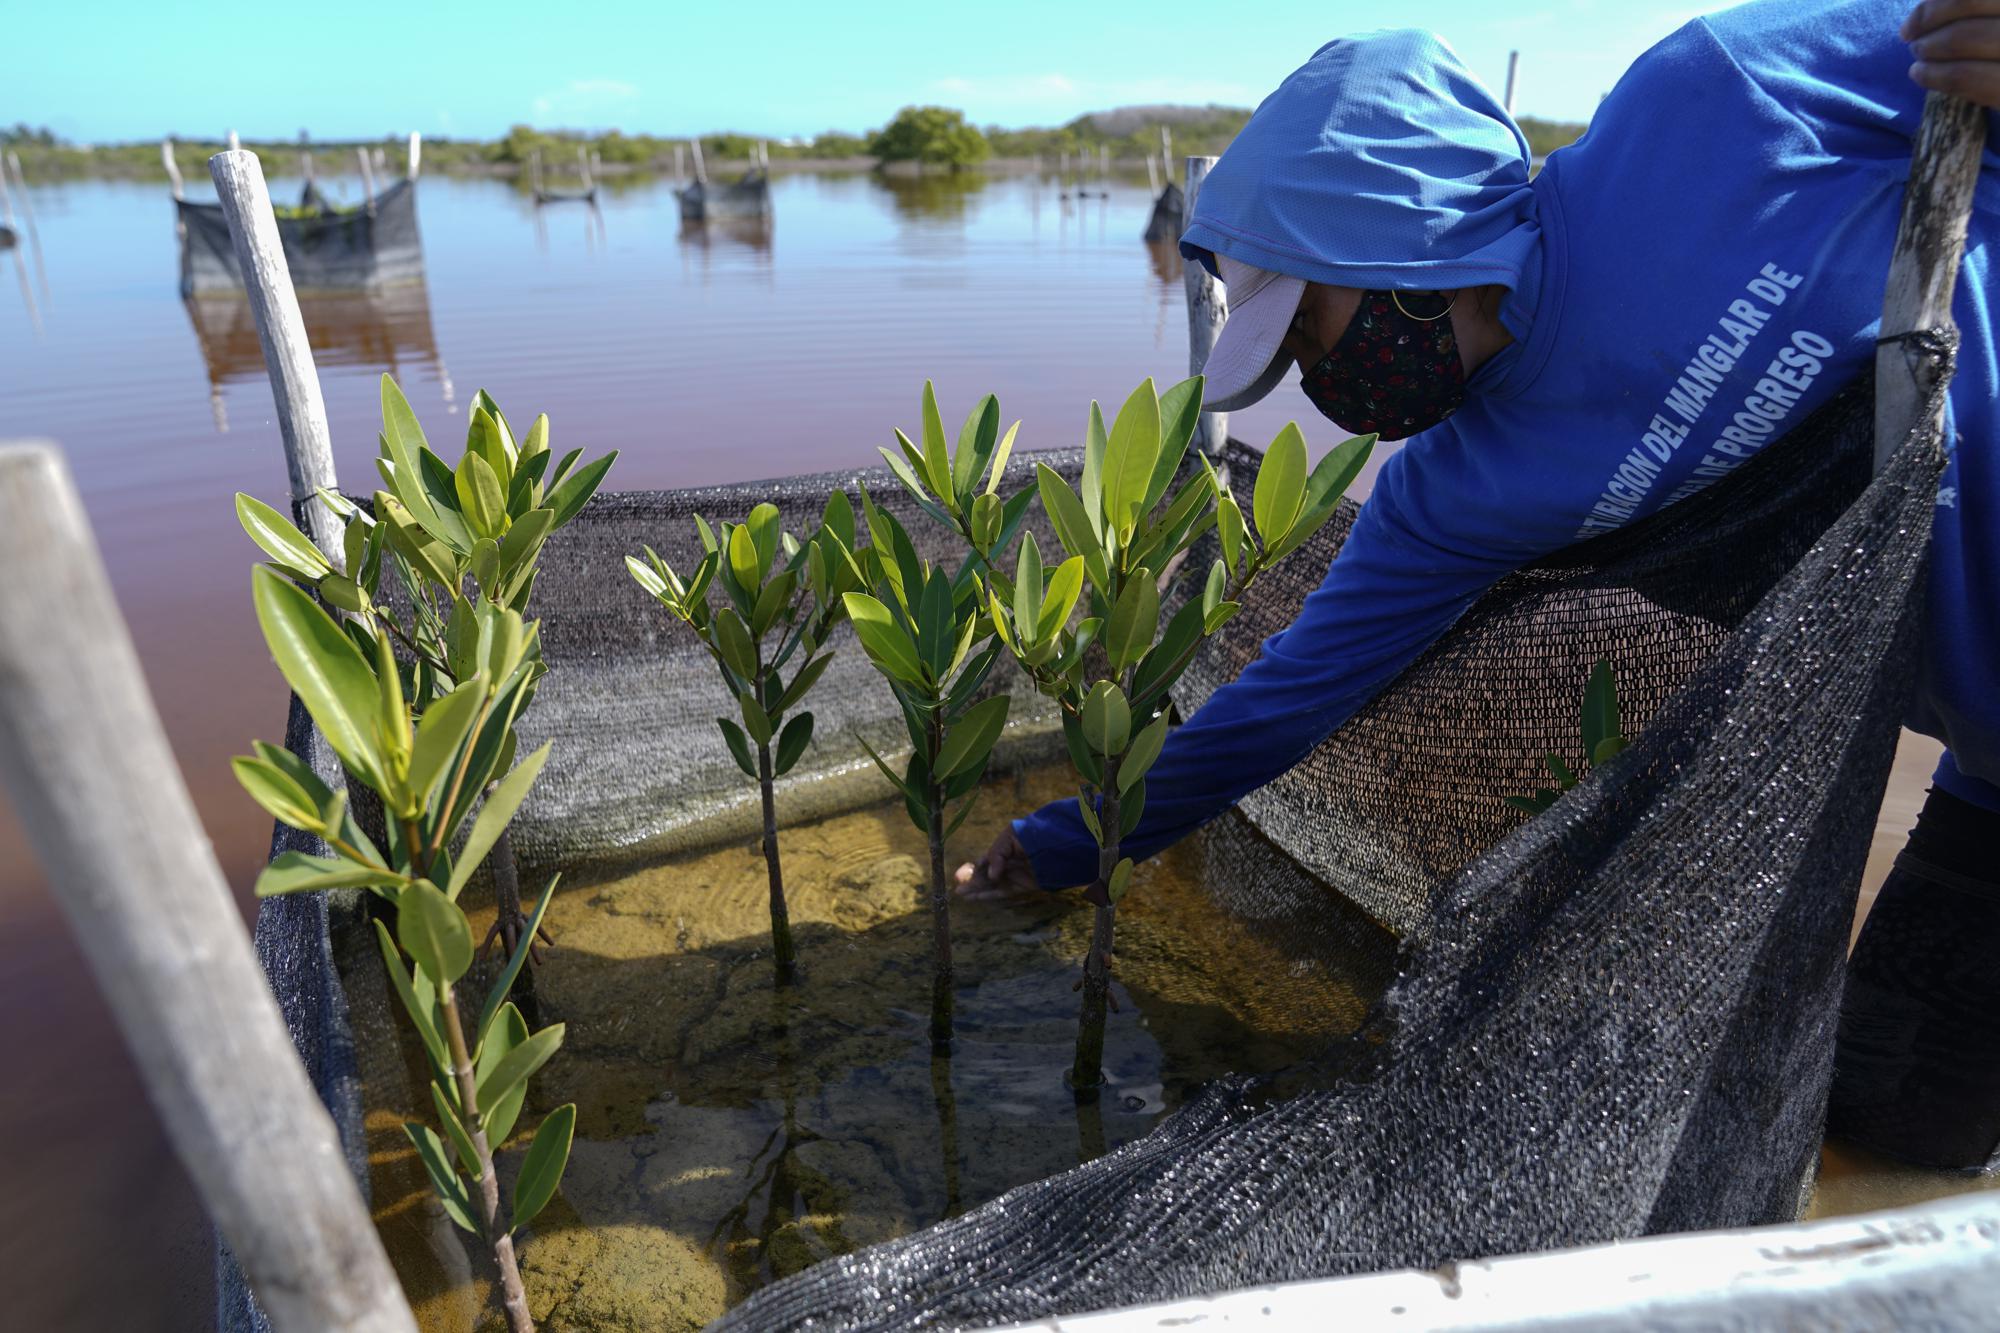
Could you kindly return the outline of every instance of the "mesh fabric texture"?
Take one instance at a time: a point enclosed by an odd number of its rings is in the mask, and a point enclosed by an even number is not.
[[[345,211],[333,209],[316,189],[308,185],[300,207],[320,210],[303,216],[279,216],[275,221],[293,284],[298,291],[365,289],[416,281],[423,277],[423,261],[416,215],[414,181],[402,180],[377,193],[371,206]],[[186,298],[202,292],[241,291],[242,280],[229,230],[220,205],[176,200],[181,232],[181,294]]]

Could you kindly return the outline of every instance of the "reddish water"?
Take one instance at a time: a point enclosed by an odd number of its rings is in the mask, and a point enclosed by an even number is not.
[[[306,307],[344,480],[371,480],[378,374],[396,372],[428,427],[449,435],[453,410],[483,385],[513,414],[550,413],[559,445],[624,451],[612,484],[629,488],[748,479],[871,461],[895,425],[913,428],[922,379],[935,378],[947,415],[994,390],[1030,448],[1078,441],[1090,397],[1119,401],[1143,375],[1180,379],[1187,348],[1178,257],[1139,242],[1150,204],[1143,180],[1111,180],[1108,199],[1063,201],[1053,183],[1020,177],[884,182],[867,175],[794,175],[774,182],[775,226],[767,236],[682,235],[669,186],[651,181],[609,193],[599,221],[577,205],[537,211],[503,182],[426,179],[420,197],[429,281],[388,301],[312,301]],[[278,500],[286,479],[255,333],[240,302],[179,299],[171,207],[163,187],[87,181],[32,190],[47,288],[25,247],[1,258],[0,320],[0,437],[50,437],[67,450],[181,764],[226,871],[243,890],[263,855],[269,826],[228,778],[227,757],[281,729],[283,693],[257,638],[246,595],[252,551],[233,522],[229,497],[238,488]],[[15,1145],[0,1209],[13,1327],[181,1329],[207,1318],[208,1258],[196,1208],[12,817],[0,810],[0,1010],[13,1018],[0,1099],[0,1137]],[[1243,420],[1248,439],[1268,440],[1294,404]],[[1331,427],[1305,422],[1316,447],[1336,442]]]
[[[1077,442],[1090,397],[1119,401],[1141,377],[1181,378],[1186,345],[1179,258],[1138,241],[1150,204],[1143,181],[1109,181],[1109,198],[1066,203],[1052,183],[1022,177],[885,183],[867,175],[799,175],[775,181],[776,226],[768,236],[682,235],[669,187],[649,182],[610,193],[599,220],[575,205],[537,211],[502,182],[426,180],[420,205],[429,281],[387,302],[311,302],[307,309],[343,478],[360,486],[372,478],[378,374],[396,372],[425,422],[443,436],[473,389],[485,386],[514,415],[551,414],[558,446],[624,451],[612,484],[626,488],[741,480],[871,461],[893,425],[913,426],[921,380],[935,378],[948,417],[990,389],[1022,424],[1024,449]],[[264,852],[269,825],[228,778],[227,757],[282,728],[283,692],[257,637],[245,593],[252,552],[230,515],[233,490],[280,499],[285,476],[256,339],[241,305],[179,300],[171,209],[162,187],[80,182],[31,191],[46,267],[45,291],[24,249],[0,257],[0,318],[0,437],[51,437],[67,450],[188,783],[228,875],[245,890]],[[0,1098],[0,1139],[12,1147],[0,1212],[12,1328],[145,1330],[207,1326],[210,1258],[199,1214],[12,818],[0,808],[0,1011],[11,1019]],[[1232,422],[1234,433],[1260,444],[1306,405],[1288,392]],[[1304,411],[1315,454],[1340,436]]]

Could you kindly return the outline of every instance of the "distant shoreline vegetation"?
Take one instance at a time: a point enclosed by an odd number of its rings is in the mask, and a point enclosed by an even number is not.
[[[1250,109],[1219,106],[1130,106],[1081,116],[1057,128],[974,127],[957,109],[907,106],[885,127],[862,134],[835,131],[785,141],[726,131],[698,136],[709,169],[741,169],[763,144],[773,165],[868,167],[880,164],[949,171],[1024,163],[1036,158],[1051,167],[1065,154],[1107,155],[1113,163],[1138,163],[1160,151],[1160,127],[1171,130],[1175,154],[1220,154],[1248,119]],[[547,169],[561,172],[574,162],[578,147],[595,154],[606,173],[671,171],[676,148],[693,137],[543,129],[518,124],[497,140],[424,137],[422,167],[430,173],[506,176],[521,172],[538,150]],[[45,129],[21,124],[0,131],[0,145],[17,153],[29,180],[79,177],[167,181],[157,139],[92,145],[69,143]],[[300,153],[311,151],[319,174],[354,175],[356,148],[383,148],[391,174],[399,174],[404,148],[403,135],[377,139],[242,141],[281,174],[300,174]],[[1534,156],[1540,158],[1580,137],[1585,125],[1519,117]],[[221,136],[174,137],[183,174],[199,174],[202,162],[226,146]]]

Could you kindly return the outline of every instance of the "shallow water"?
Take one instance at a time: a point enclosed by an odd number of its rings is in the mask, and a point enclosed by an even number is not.
[[[525,1276],[536,1318],[550,1329],[696,1328],[757,1287],[825,1258],[923,1227],[1139,1137],[1205,1083],[1228,1073],[1273,1071],[1315,1054],[1359,1023],[1367,999],[1351,976],[1302,957],[1215,908],[1197,882],[1199,854],[1190,846],[1141,868],[1119,914],[1104,1096],[1098,1109],[1079,1112],[1065,1082],[1075,1038],[1078,962],[1088,942],[1091,909],[1074,895],[954,907],[957,1041],[950,1061],[932,1061],[927,1037],[930,978],[924,841],[896,806],[886,805],[787,831],[782,838],[790,909],[806,978],[783,992],[772,984],[764,863],[754,845],[729,846],[603,875],[581,874],[550,909],[555,948],[535,981],[543,1020],[569,1024],[563,1050],[537,1080],[535,1105],[579,1104],[577,1142],[562,1192],[523,1245]],[[368,1119],[378,1221],[427,1329],[443,1333],[494,1321],[479,1258],[466,1256],[440,1215],[399,1126],[421,1067],[378,1058],[369,1068]],[[1038,800],[1059,794],[1062,773],[1023,774],[1018,794]],[[987,801],[1017,796],[1014,777],[990,781]],[[398,1024],[399,1055],[417,1056]]]

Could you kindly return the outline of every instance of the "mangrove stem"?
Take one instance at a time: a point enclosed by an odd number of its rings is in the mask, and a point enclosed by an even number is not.
[[[930,883],[934,968],[931,1025],[932,1046],[934,1054],[949,1055],[953,1029],[954,984],[949,914],[949,893],[945,867],[944,826],[945,793],[942,782],[932,776],[927,792]],[[942,746],[942,707],[931,710],[929,724],[929,749],[933,763]]]
[[[503,1304],[511,1333],[535,1333],[510,1233],[499,1224],[499,1181],[478,1103],[477,1080],[456,1001],[454,986],[441,986],[440,1006],[460,1099],[461,1120],[472,1143],[479,1168],[481,1222],[500,1276]]]
[[[777,984],[786,985],[795,982],[797,974],[795,946],[792,937],[782,875],[775,809],[773,760],[769,741],[758,745],[758,772],[762,809],[762,849],[766,861],[769,893],[769,905]]]
[[[1109,961],[1113,946],[1115,910],[1109,899],[1109,883],[1120,858],[1120,802],[1118,790],[1118,756],[1105,759],[1099,820],[1104,836],[1101,844],[1099,872],[1090,894],[1094,907],[1091,941],[1084,962],[1081,1009],[1075,1059],[1071,1074],[1072,1094],[1081,1102],[1096,1101],[1102,1088]]]

